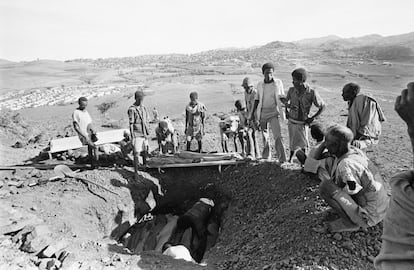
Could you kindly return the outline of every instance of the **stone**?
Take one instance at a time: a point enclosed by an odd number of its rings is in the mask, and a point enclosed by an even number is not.
[[[343,247],[351,251],[354,251],[355,249],[355,248],[354,244],[350,241],[346,241],[342,243],[342,247]]]
[[[336,232],[333,236],[334,239],[338,241],[340,241],[342,238],[341,234],[337,233]]]
[[[20,188],[24,186],[24,183],[20,181],[9,180],[8,183],[7,181],[8,186],[16,186],[14,187]]]
[[[0,187],[1,189],[4,185],[4,181],[2,180],[0,180]]]
[[[39,184],[39,181],[36,179],[30,179],[28,185],[30,187],[31,187],[35,186]]]
[[[29,233],[28,233],[24,242],[20,249],[23,251],[30,253],[34,253],[39,252],[51,243],[52,241],[50,234],[51,234],[49,228],[45,225],[38,225]]]
[[[64,241],[65,240],[61,240],[51,244],[45,249],[41,252],[40,257],[48,258],[52,258],[55,255],[58,259],[59,252],[65,248],[69,245],[68,242]]]
[[[372,264],[374,261],[375,257],[371,255],[367,256],[368,262],[369,260]]]

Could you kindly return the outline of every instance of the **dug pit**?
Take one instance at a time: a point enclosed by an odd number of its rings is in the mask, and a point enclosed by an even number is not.
[[[218,239],[220,228],[223,222],[225,212],[229,205],[231,199],[228,193],[218,187],[217,180],[221,177],[215,168],[204,168],[202,169],[170,169],[162,175],[154,171],[147,173],[140,173],[139,181],[133,181],[129,186],[134,203],[136,221],[133,225],[128,222],[118,222],[119,226],[112,231],[111,237],[119,242],[130,254],[138,254],[151,251],[167,254],[175,258],[180,258],[197,263],[207,264],[203,259],[204,254],[212,248]],[[121,183],[112,182],[116,185]]]

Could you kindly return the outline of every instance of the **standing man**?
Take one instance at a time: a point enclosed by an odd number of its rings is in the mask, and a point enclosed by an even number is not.
[[[256,132],[259,127],[255,124],[253,112],[257,91],[249,77],[243,78],[242,86],[245,90],[244,97],[245,95],[246,110],[247,114],[248,128],[247,133],[249,141],[248,140],[249,146],[247,150],[247,155],[252,157],[256,159],[260,158],[258,143],[256,139]]]
[[[343,87],[342,96],[344,100],[348,102],[348,112],[347,127],[351,129],[354,135],[354,140],[352,144],[360,149],[364,149],[373,144],[377,144],[381,133],[381,122],[386,120],[383,112],[378,102],[373,97],[360,93],[360,86],[354,83],[348,83]]]
[[[86,97],[80,97],[78,100],[79,107],[74,111],[72,115],[73,123],[74,128],[78,135],[80,140],[83,145],[87,145],[88,149],[88,156],[91,164],[93,168],[98,165],[99,157],[99,151],[95,144],[93,143],[97,141],[96,132],[92,126],[92,120],[86,108],[88,104],[88,101]]]
[[[290,148],[290,156],[289,160],[290,162],[296,149],[299,148],[305,153],[307,148],[309,147],[309,130],[308,126],[324,111],[325,105],[322,99],[319,95],[316,90],[310,88],[310,86],[306,83],[307,77],[307,73],[305,69],[301,68],[297,68],[292,73],[293,87],[289,88],[286,98],[280,98],[288,110],[288,125]],[[309,115],[312,104],[319,109],[311,118]]]
[[[279,119],[285,119],[285,118],[279,97],[284,95],[283,85],[281,80],[273,77],[274,67],[273,63],[267,63],[262,66],[262,72],[264,76],[264,81],[259,82],[257,88],[257,94],[255,97],[255,101],[252,116],[256,111],[256,123],[259,124],[262,131],[262,136],[264,144],[264,150],[263,148],[262,158],[270,161],[272,156],[271,154],[269,133],[268,129],[270,124],[274,138],[277,157],[280,163],[286,162],[286,154],[281,135],[281,129]]]
[[[198,152],[201,153],[202,149],[202,138],[204,134],[204,124],[206,108],[204,104],[198,101],[198,92],[190,92],[190,101],[186,108],[186,122],[185,127],[186,125],[185,132],[187,141],[187,145],[186,150],[190,152],[191,145],[191,141],[195,138],[198,143]]]
[[[148,121],[149,115],[146,108],[143,104],[144,94],[143,92],[139,90],[135,92],[135,103],[129,107],[128,112],[130,133],[131,133],[133,149],[135,178],[139,177],[137,173],[140,166],[145,165],[148,152],[148,147],[149,125]]]

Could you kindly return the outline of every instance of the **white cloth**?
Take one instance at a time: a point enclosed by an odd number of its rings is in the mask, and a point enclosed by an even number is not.
[[[176,246],[172,246],[166,249],[163,253],[165,255],[170,256],[175,259],[182,259],[189,262],[193,262],[195,263],[194,259],[192,258],[190,253],[188,249],[183,245],[178,245]]]
[[[91,117],[86,109],[85,110],[81,110],[77,109],[73,112],[72,117],[74,123],[75,121],[78,125],[81,133],[86,136],[88,135],[88,130],[87,132],[88,125],[92,123],[92,121]]]
[[[284,92],[283,85],[282,81],[278,79],[274,79],[274,81],[267,86],[266,89],[273,89],[274,93],[275,103],[277,104],[276,108],[275,108],[281,119],[285,120],[285,116],[281,100],[280,102],[279,98],[282,94],[284,97]],[[264,92],[264,82],[262,81],[258,83],[257,90],[257,94],[255,100],[259,100],[258,106],[256,111],[257,117],[256,119],[261,119],[261,111],[263,106]]]

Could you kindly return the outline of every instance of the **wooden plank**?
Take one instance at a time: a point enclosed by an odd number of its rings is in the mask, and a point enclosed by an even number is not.
[[[53,153],[75,149],[83,147],[83,146],[78,136],[74,136],[70,137],[55,139],[50,141],[50,149],[49,153]],[[111,130],[107,131],[97,132],[98,141],[94,144],[98,145],[115,142],[118,142],[124,139],[124,133],[129,131],[126,129],[117,129],[115,130]]]
[[[193,163],[175,163],[171,164],[153,165],[147,165],[148,168],[173,168],[192,167],[196,167],[213,166],[232,165],[236,165],[245,163],[247,161],[241,160],[223,160],[221,161],[212,161]]]

